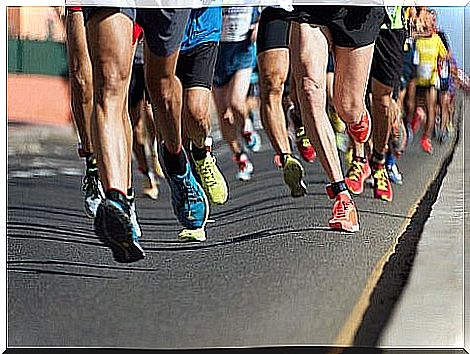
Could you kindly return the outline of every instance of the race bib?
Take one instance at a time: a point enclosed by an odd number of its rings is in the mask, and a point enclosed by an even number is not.
[[[433,77],[433,71],[434,73],[433,67],[431,64],[427,64],[423,63],[424,64],[420,64],[417,69],[417,75],[419,79],[424,80],[431,80]]]

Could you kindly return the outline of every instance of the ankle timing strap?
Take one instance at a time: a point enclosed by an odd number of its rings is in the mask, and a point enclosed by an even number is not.
[[[326,187],[326,191],[330,199],[334,199],[340,193],[348,190],[347,186],[344,181],[339,181],[341,182],[337,182],[327,185]]]

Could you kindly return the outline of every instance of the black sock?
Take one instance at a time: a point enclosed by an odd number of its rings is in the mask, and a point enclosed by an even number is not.
[[[89,155],[85,157],[86,167],[86,173],[89,174],[97,174],[98,172],[97,162],[96,157],[92,154]]]
[[[178,154],[171,154],[168,150],[164,144],[163,146],[163,158],[165,166],[169,174],[183,176],[186,172],[186,165],[187,161],[186,156],[182,148]]]
[[[373,152],[373,157],[372,159],[374,163],[383,164],[385,163],[385,154],[379,153],[374,149]]]
[[[354,160],[358,161],[362,163],[366,163],[367,162],[367,158],[366,157],[354,156]]]
[[[200,148],[195,145],[196,144],[192,144],[192,148],[191,153],[194,159],[198,161],[202,160],[206,157],[207,153],[206,147]]]
[[[280,160],[282,165],[283,168],[284,166],[286,157],[292,155],[288,153],[280,153],[279,156],[280,156]]]
[[[118,202],[122,205],[128,208],[129,206],[128,196],[121,191],[116,189],[110,189],[106,191],[105,190],[105,195],[106,199],[109,199]]]

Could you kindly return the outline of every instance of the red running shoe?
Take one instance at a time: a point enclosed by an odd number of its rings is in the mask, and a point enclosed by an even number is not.
[[[359,143],[363,143],[367,142],[370,136],[371,132],[371,121],[370,116],[367,110],[365,110],[359,122],[354,124],[348,125],[348,131],[350,135],[354,140],[355,142]]]
[[[422,137],[420,143],[423,150],[425,152],[432,155],[433,149],[430,139],[427,137]]]
[[[349,196],[343,193],[337,195],[335,203],[333,207],[333,213],[332,217],[329,221],[329,225],[332,229],[337,230],[349,232],[355,232],[359,231],[359,226],[357,210],[355,204]]]
[[[345,179],[345,182],[350,192],[356,195],[363,193],[364,189],[364,183],[367,178],[371,175],[371,171],[370,166],[366,158],[364,163],[361,159],[355,157],[352,162]]]
[[[308,163],[313,163],[315,159],[316,155],[316,153],[313,147],[310,142],[309,138],[306,136],[305,129],[304,127],[301,127],[296,130],[295,135],[295,139],[297,148],[302,158]]]

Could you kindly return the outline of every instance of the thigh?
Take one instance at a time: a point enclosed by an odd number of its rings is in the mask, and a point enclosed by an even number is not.
[[[230,97],[230,102],[235,102],[239,104],[246,101],[246,99],[250,84],[250,79],[253,68],[244,68],[244,69],[238,70],[233,76],[228,85],[227,92],[228,97]]]
[[[267,82],[273,84],[282,84],[286,82],[288,76],[289,68],[289,50],[286,48],[278,48],[276,49],[272,49],[258,54],[258,64],[260,77],[260,81],[262,86]],[[279,81],[277,82],[269,82],[272,80]]]
[[[303,84],[300,80],[307,78],[312,79],[317,87],[326,90],[326,71],[328,59],[328,40],[323,30],[319,27],[313,27],[305,23],[293,23],[292,27],[291,42],[291,54],[293,77],[296,79],[297,89]]]
[[[336,60],[334,90],[335,102],[343,102],[343,106],[357,105],[359,102],[363,102],[365,95],[368,82],[372,58],[374,49],[374,45],[372,44],[367,46],[358,48],[335,47],[335,58]]]
[[[70,68],[70,72],[72,73],[80,68],[85,63],[90,62],[86,37],[86,31],[83,13],[82,11],[69,11],[67,13],[66,23],[67,47],[67,51]]]

